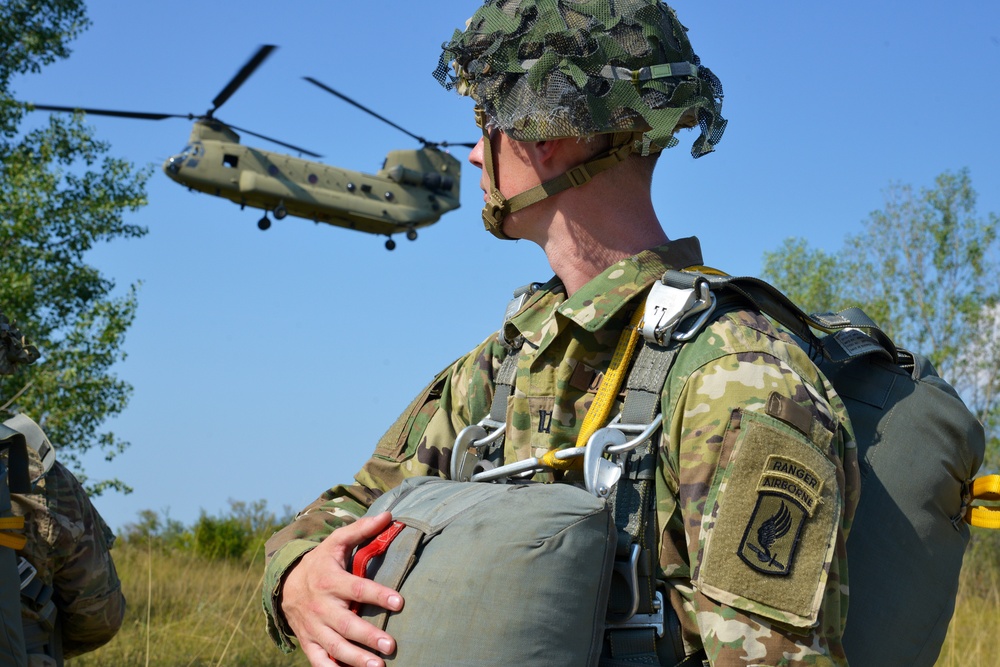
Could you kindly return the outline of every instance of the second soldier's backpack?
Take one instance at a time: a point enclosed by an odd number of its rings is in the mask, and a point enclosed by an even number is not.
[[[689,294],[696,303],[707,288],[711,302],[749,304],[786,327],[809,353],[847,406],[856,438],[862,484],[860,501],[847,544],[850,593],[844,644],[850,667],[931,667],[937,659],[954,610],[963,556],[971,535],[966,520],[971,498],[970,487],[984,457],[985,441],[983,426],[924,357],[900,349],[861,311],[853,308],[838,314],[807,315],[778,290],[758,279],[668,270],[658,288]]]

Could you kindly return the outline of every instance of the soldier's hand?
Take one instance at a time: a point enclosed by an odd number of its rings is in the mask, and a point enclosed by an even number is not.
[[[362,619],[349,609],[350,602],[370,603],[392,611],[401,610],[404,602],[398,592],[370,580],[354,576],[346,569],[352,553],[358,545],[382,532],[392,521],[390,513],[386,512],[376,516],[363,518],[352,524],[337,529],[314,549],[306,554],[287,574],[282,585],[281,610],[313,667],[328,667],[332,665],[348,665],[354,667],[384,667],[384,661],[375,653],[388,654],[395,650],[395,642],[391,636]]]

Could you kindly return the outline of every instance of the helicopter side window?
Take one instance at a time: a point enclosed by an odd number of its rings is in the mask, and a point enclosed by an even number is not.
[[[230,154],[225,154],[223,160],[224,166],[232,168],[236,168],[238,165],[238,156]]]

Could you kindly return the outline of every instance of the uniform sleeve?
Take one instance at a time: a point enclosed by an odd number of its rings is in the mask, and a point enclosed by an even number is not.
[[[110,550],[114,536],[75,477],[57,461],[46,476],[47,496],[56,536],[53,546],[53,596],[60,618],[64,656],[69,657],[93,650],[111,640],[120,628],[125,612],[125,599]]]
[[[661,564],[667,563],[666,577],[682,582],[670,594],[686,613],[680,614],[686,647],[691,651],[703,646],[712,665],[780,665],[784,666],[847,665],[840,639],[846,614],[845,544],[853,509],[851,487],[845,480],[845,453],[854,454],[850,430],[831,404],[840,400],[825,394],[824,379],[807,365],[794,367],[764,351],[732,353],[699,367],[680,387],[663,452],[662,495],[675,500],[659,500],[659,517],[664,531]],[[846,465],[851,475],[856,471],[856,457]]]
[[[263,603],[268,633],[278,646],[287,651],[292,650],[291,632],[280,613],[280,590],[284,574],[309,551],[336,529],[358,519],[382,493],[397,486],[405,478],[419,476],[447,477],[449,473],[451,450],[458,431],[484,415],[492,398],[492,377],[501,360],[495,358],[499,345],[489,339],[471,353],[461,358],[439,374],[413,401],[381,438],[372,456],[357,474],[353,484],[332,487],[297,515],[293,522],[273,535],[266,544],[266,559],[263,594]]]

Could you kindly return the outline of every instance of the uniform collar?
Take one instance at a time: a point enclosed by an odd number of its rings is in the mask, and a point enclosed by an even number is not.
[[[661,277],[668,268],[678,269],[702,264],[701,248],[697,237],[688,237],[666,243],[615,263],[584,285],[571,298],[566,298],[561,282],[555,278],[544,286],[508,324],[508,341],[521,334],[526,341],[536,347],[544,347],[548,341],[558,333],[559,325],[557,314],[592,332],[598,330],[638,294],[644,294],[652,283]]]

